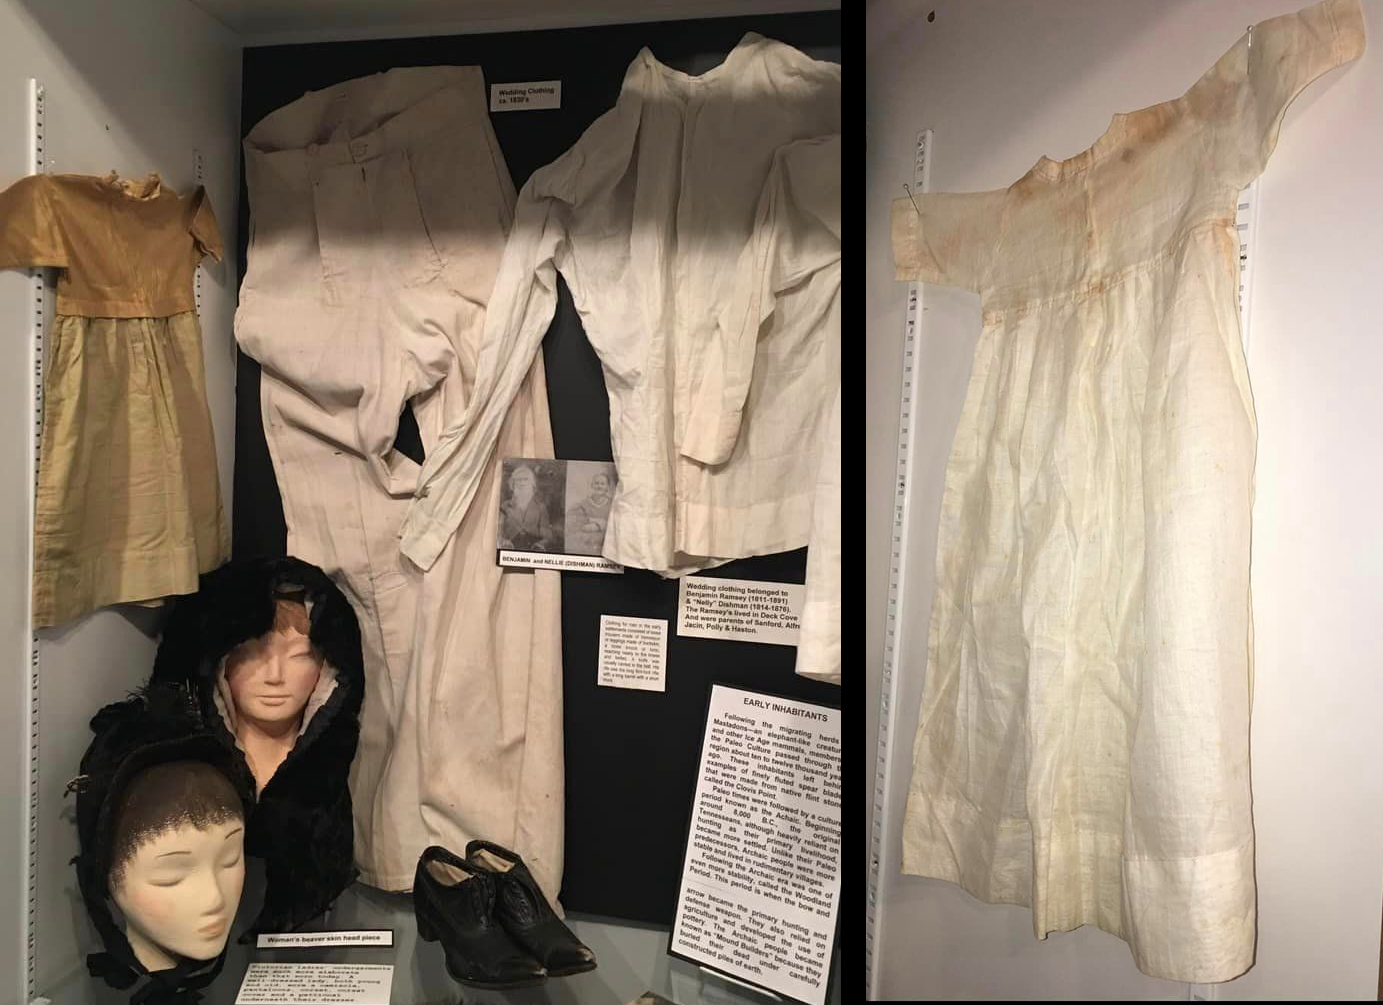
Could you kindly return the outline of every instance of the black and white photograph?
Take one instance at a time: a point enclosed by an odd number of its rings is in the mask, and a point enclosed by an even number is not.
[[[617,478],[614,463],[605,461],[504,458],[497,537],[497,562],[501,566],[609,573],[623,572],[623,566],[602,556]]]
[[[503,550],[549,553],[563,553],[565,549],[565,513],[566,481],[565,462],[539,459],[509,458],[503,460],[498,545]]]
[[[570,554],[599,556],[602,552],[616,481],[615,467],[613,463],[600,461],[566,461],[565,551]]]

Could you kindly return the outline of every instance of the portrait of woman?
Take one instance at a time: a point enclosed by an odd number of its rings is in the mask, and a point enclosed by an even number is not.
[[[607,462],[568,461],[567,469],[568,498],[576,500],[565,509],[565,536],[567,553],[597,556],[601,554],[609,518],[615,483],[614,466]]]

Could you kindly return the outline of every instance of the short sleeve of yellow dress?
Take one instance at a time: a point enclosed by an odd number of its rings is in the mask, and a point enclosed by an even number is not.
[[[230,540],[224,515],[192,282],[197,262],[205,255],[221,256],[221,241],[210,203],[202,189],[184,197],[164,187],[156,175],[126,181],[113,174],[103,177],[64,175],[27,177],[0,193],[0,267],[47,266],[59,268],[56,315],[45,336],[44,408],[36,492],[34,622],[37,627],[56,625],[115,602],[153,604],[170,595],[195,592],[199,576],[228,559]]]
[[[954,881],[980,900],[1031,906],[1035,936],[1093,924],[1128,941],[1138,968],[1155,977],[1200,984],[1234,979],[1253,963],[1257,923],[1249,764],[1252,643],[1249,567],[1256,423],[1239,328],[1236,197],[1268,162],[1287,105],[1312,79],[1359,56],[1365,44],[1359,0],[1332,0],[1256,25],[1180,97],[1115,116],[1091,148],[1062,162],[1044,158],[1001,193],[929,194],[894,201],[892,230],[898,276],[969,288],[981,296],[983,328],[946,473],[923,695],[903,836],[903,871]]]
[[[191,201],[192,207],[192,220],[189,229],[200,255],[210,257],[219,263],[223,258],[222,240],[209,197],[204,188],[199,187],[194,193]]]
[[[52,193],[48,176],[34,175],[23,179],[0,193],[0,219],[6,222],[0,230],[0,268],[35,266],[66,267],[68,257],[52,202]]]

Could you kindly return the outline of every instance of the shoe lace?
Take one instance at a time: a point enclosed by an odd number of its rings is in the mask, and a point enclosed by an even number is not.
[[[526,886],[515,879],[504,883],[501,894],[505,911],[513,922],[525,927],[536,923],[540,918],[540,913],[531,893]]]
[[[460,894],[469,898],[469,907],[486,928],[492,924],[493,913],[496,897],[495,884],[482,875],[476,875],[458,884],[457,889]]]

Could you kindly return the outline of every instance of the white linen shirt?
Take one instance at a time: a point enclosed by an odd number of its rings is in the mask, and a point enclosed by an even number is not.
[[[423,465],[417,496],[401,531],[403,553],[425,570],[431,565],[472,501],[505,412],[552,319],[560,270],[600,360],[609,396],[613,454],[618,476],[603,553],[614,561],[673,577],[735,558],[799,548],[807,543],[821,437],[835,380],[824,335],[840,316],[818,275],[839,267],[837,156],[834,252],[828,227],[808,227],[800,282],[823,313],[798,353],[750,352],[752,378],[734,367],[744,360],[741,330],[722,331],[726,307],[758,301],[744,290],[763,274],[741,270],[744,251],[767,214],[763,206],[776,152],[787,144],[840,132],[840,67],[750,32],[718,67],[696,77],[670,69],[643,49],[628,68],[617,105],[591,125],[570,151],[533,175],[522,189],[488,312],[472,398],[460,423],[446,431]],[[680,456],[692,410],[718,434],[707,444],[692,438],[687,449],[710,460]]]
[[[825,435],[814,503],[812,530],[808,546],[804,596],[795,668],[797,674],[839,686],[841,682],[841,480],[841,415],[840,390],[837,386]]]
[[[701,463],[689,466],[688,482],[713,499],[722,479],[753,470],[755,456],[785,452],[794,469],[787,484],[759,480],[732,488],[759,501],[811,492],[806,579],[795,670],[800,675],[840,685],[841,498],[840,487],[840,134],[792,143],[778,150],[760,204],[751,241],[742,252],[736,294],[726,302],[684,425],[677,426],[683,455]],[[818,460],[808,469],[805,461],[814,453]]]

